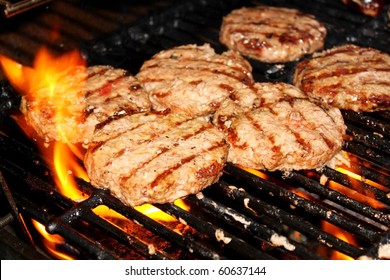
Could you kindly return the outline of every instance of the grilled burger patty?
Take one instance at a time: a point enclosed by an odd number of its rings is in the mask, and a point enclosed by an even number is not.
[[[306,54],[312,53],[322,48],[326,34],[326,28],[312,15],[304,13],[295,9],[280,7],[260,6],[254,7],[245,7],[234,10],[223,18],[220,33],[220,42],[228,47],[229,49],[238,51],[243,55],[263,62],[272,63],[293,61],[297,60]]]
[[[84,163],[92,184],[97,187],[109,189],[113,195],[129,206],[135,206],[147,203],[162,203],[171,202],[180,197],[199,192],[219,179],[227,158],[228,146],[222,133],[210,123],[206,117],[191,117],[187,115],[159,112],[151,112],[149,113],[139,113],[131,115],[121,114],[98,125],[94,135],[93,140],[86,153]]]
[[[309,97],[315,101],[324,104],[328,104],[343,109],[357,111],[370,111],[390,110],[390,57],[388,54],[375,49],[351,45],[342,45],[314,54],[312,58],[303,61],[298,64],[295,71],[293,79],[294,84],[308,94]]]
[[[150,99],[154,110],[160,111],[169,109],[170,111],[178,113],[183,113],[195,116],[211,114],[217,109],[222,101],[228,97],[233,92],[238,89],[244,88],[253,83],[251,64],[236,52],[230,51],[221,54],[217,54],[207,43],[201,46],[193,45],[185,45],[162,51],[153,56],[150,60],[144,62],[139,72],[136,76],[149,94]]]
[[[328,162],[337,153],[341,150],[345,128],[344,122],[340,110],[333,107],[322,107],[310,102],[300,90],[291,85],[283,83],[256,83],[254,87],[256,91],[257,97],[247,92],[236,96],[236,100],[228,99],[223,103],[214,116],[213,123],[223,131],[230,146],[228,157],[228,161],[246,167],[263,170],[294,170],[319,168]]]
[[[151,106],[147,95],[136,78],[123,69],[116,69],[110,66],[97,65],[84,68],[79,66],[70,72],[62,73],[58,78],[58,82],[53,92],[52,98],[49,98],[51,89],[47,88],[38,89],[38,94],[33,96],[27,95],[23,96],[20,108],[26,119],[27,123],[31,125],[35,130],[37,134],[48,142],[55,140],[65,142],[88,144],[92,136],[96,124],[121,111],[132,112],[137,112],[149,110]]]

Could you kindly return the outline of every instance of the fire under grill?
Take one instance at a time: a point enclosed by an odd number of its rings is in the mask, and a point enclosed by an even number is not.
[[[250,172],[228,163],[220,181],[198,194],[189,196],[183,200],[187,208],[171,203],[154,206],[175,218],[167,221],[151,218],[135,209],[124,205],[105,190],[96,189],[82,180],[78,180],[79,188],[90,197],[79,202],[68,199],[56,190],[51,173],[32,141],[26,137],[9,115],[18,108],[19,97],[5,80],[1,85],[0,122],[1,128],[0,139],[1,227],[13,225],[17,235],[27,243],[39,248],[37,233],[31,230],[31,218],[43,224],[48,232],[62,237],[61,250],[79,259],[328,259],[341,257],[383,259],[390,259],[390,112],[370,113],[342,112],[348,128],[343,150],[350,159],[350,166],[342,169],[324,168],[320,170],[285,172]],[[338,1],[316,0],[307,5],[304,1],[236,1],[210,0],[179,3],[168,9],[92,42],[83,43],[80,47],[89,64],[107,64],[124,68],[135,74],[143,62],[160,50],[188,43],[200,44],[209,43],[218,51],[226,50],[217,40],[222,17],[234,8],[259,4],[292,7],[314,14],[326,25],[328,32],[325,48],[346,43],[354,43],[387,51],[390,45],[389,20],[386,13],[389,3],[380,16],[373,18],[356,13]],[[266,64],[250,60],[256,81],[277,81],[290,82],[295,63],[277,64]],[[104,206],[120,214],[110,218],[99,216],[94,209]],[[28,257],[35,258],[45,256],[33,253]]]

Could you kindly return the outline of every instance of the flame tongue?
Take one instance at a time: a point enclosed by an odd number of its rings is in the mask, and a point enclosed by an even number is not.
[[[4,73],[10,82],[13,87],[19,92],[23,93],[28,92],[29,86],[30,86],[30,82],[26,79],[24,79],[24,76],[28,76],[32,69],[30,68],[25,67],[9,58],[0,54],[0,64],[4,72]]]
[[[24,66],[3,56],[0,56],[0,63],[3,68],[5,74],[13,87],[23,96],[20,108],[24,114],[29,124],[34,127],[39,136],[49,141],[54,140],[59,140],[63,142],[73,142],[80,137],[78,131],[82,132],[85,115],[86,104],[84,96],[84,92],[86,76],[86,67],[85,62],[78,51],[72,51],[59,56],[54,56],[46,48],[41,48],[37,54],[32,67]]]
[[[33,67],[24,66],[3,55],[0,55],[0,63],[7,78],[15,89],[22,94],[32,96],[39,93],[41,88],[59,88],[56,83],[61,83],[61,78],[63,78],[65,73],[71,72],[78,67],[85,67],[86,63],[78,51],[72,51],[57,57],[51,54],[46,48],[42,47],[37,53],[33,63]],[[50,97],[56,91],[50,90],[48,96],[36,96],[42,98]]]

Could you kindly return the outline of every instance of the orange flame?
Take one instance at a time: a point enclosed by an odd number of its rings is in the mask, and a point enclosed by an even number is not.
[[[356,241],[354,237],[349,233],[341,230],[341,229],[334,225],[328,222],[324,221],[322,223],[322,229],[326,232],[333,235],[338,238],[352,245],[357,246],[358,246]],[[353,258],[335,250],[331,250],[331,252],[329,258],[333,260],[353,260]]]
[[[33,62],[33,67],[24,66],[7,57],[0,54],[0,64],[7,78],[10,82],[12,86],[22,94],[40,95],[39,97],[45,99],[53,96],[58,98],[58,95],[54,96],[59,87],[57,83],[61,83],[61,78],[64,73],[71,71],[77,66],[81,66],[85,67],[85,61],[77,50],[66,53],[60,56],[56,56],[50,53],[46,48],[43,47],[39,49]],[[49,88],[51,91],[40,91],[39,88]],[[62,85],[61,86],[69,87],[70,85]]]
[[[56,114],[55,118],[58,124],[62,123],[63,119],[73,112],[67,111],[68,105],[66,100],[72,100],[74,96],[80,92],[82,84],[78,81],[69,82],[70,80],[63,81],[64,77],[79,67],[85,71],[85,62],[81,55],[77,50],[71,51],[60,56],[56,56],[50,53],[46,48],[42,47],[38,51],[31,67],[22,65],[4,56],[0,55],[0,64],[3,68],[4,72],[11,84],[20,94],[25,95],[29,98],[55,104]],[[77,185],[72,178],[72,174],[85,180],[88,181],[88,177],[82,166],[75,156],[76,155],[79,159],[83,157],[83,152],[77,149],[74,145],[55,142],[52,149],[46,144],[38,142],[41,150],[50,164],[51,160],[54,163],[53,170],[55,170],[57,185],[62,193],[74,200],[78,200],[82,198],[84,194],[77,192]],[[29,131],[19,117],[17,122],[25,131]],[[57,129],[60,134],[65,133],[62,126],[58,125]]]
[[[62,252],[56,248],[57,246],[58,245],[64,242],[64,240],[61,236],[54,234],[50,234],[45,230],[45,226],[35,220],[31,220],[33,224],[40,234],[44,237],[43,241],[45,245],[46,248],[50,254],[59,259],[68,260],[72,259],[72,257]]]
[[[139,206],[135,207],[136,210],[140,212],[153,219],[158,220],[164,222],[175,222],[178,220],[177,219],[164,212],[150,204],[146,204]],[[174,202],[175,205],[187,211],[190,209],[188,205],[181,199],[176,199]]]
[[[89,179],[83,166],[77,159],[72,151],[75,147],[71,144],[65,144],[60,142],[56,142],[54,146],[54,166],[56,173],[55,180],[58,188],[61,193],[74,201],[78,201],[82,200],[85,194],[84,194],[78,189],[78,185],[75,180],[75,177],[80,178],[89,183]]]
[[[85,62],[78,51],[74,51],[58,56],[54,56],[46,48],[41,48],[34,59],[33,67],[24,66],[0,54],[0,64],[14,89],[27,97],[42,103],[49,102],[55,109],[55,120],[58,135],[61,135],[60,139],[70,139],[66,136],[75,133],[64,124],[66,119],[77,113],[72,111],[73,107],[69,105],[69,101],[77,100],[84,87],[85,77],[81,76],[84,80],[73,81],[70,74],[77,68],[85,71]],[[65,196],[74,201],[80,201],[88,198],[79,189],[76,178],[89,182],[88,176],[82,162],[84,157],[85,150],[79,146],[71,144],[67,141],[59,142],[55,140],[51,146],[38,140],[39,148],[53,171],[57,189]],[[33,221],[34,225],[44,238],[48,251],[57,258],[64,259],[70,259],[71,257],[56,250],[57,245],[64,241],[60,236],[48,234],[41,223]],[[137,210],[158,221],[173,222],[178,221],[173,217],[151,205],[147,204],[135,208]],[[127,219],[120,214],[104,205],[100,205],[92,211],[98,215],[105,218]],[[30,138],[34,134],[23,118],[15,117],[17,122]],[[184,209],[190,209],[180,198],[174,203]]]
[[[177,222],[177,219],[173,217],[154,206],[150,204],[146,204],[134,207],[136,210],[153,219],[162,222]],[[127,219],[123,215],[111,209],[104,205],[101,205],[93,209],[93,212],[98,215],[108,218],[123,219]],[[176,199],[174,202],[175,205],[187,211],[191,208],[181,199]]]
[[[267,179],[266,180],[270,177],[268,175],[263,172],[259,171],[260,170],[245,167],[241,166],[238,166],[242,169],[248,172],[253,174],[254,175],[263,179]]]
[[[379,188],[377,189],[387,190],[383,185],[379,184],[378,183],[371,180],[369,180],[365,178],[360,175],[357,174],[352,171],[339,167],[340,168],[336,168],[336,170],[344,174],[348,175],[348,176],[357,180],[365,183],[374,187]]]

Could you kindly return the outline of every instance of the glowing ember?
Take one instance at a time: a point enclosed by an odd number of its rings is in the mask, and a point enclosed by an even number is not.
[[[308,200],[312,200],[313,199],[312,196],[303,190],[297,189],[291,189],[292,192],[297,195],[303,198]]]

